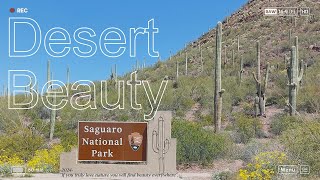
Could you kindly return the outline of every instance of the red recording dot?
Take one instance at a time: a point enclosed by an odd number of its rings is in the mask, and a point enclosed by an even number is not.
[[[15,9],[14,8],[10,8],[10,12],[13,13],[15,12]]]

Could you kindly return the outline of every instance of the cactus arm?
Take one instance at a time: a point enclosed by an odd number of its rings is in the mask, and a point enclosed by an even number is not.
[[[291,72],[289,67],[287,67],[287,71],[288,81],[290,84],[291,76]]]
[[[265,95],[267,87],[268,83],[269,71],[270,66],[268,62],[267,64],[266,72],[265,76],[264,83],[264,91],[263,91]]]
[[[307,70],[308,66],[306,62],[304,65],[304,73],[305,77],[307,74]]]
[[[256,76],[256,75],[253,71],[252,73],[253,77],[257,84],[260,84],[260,82]]]
[[[255,113],[255,117],[257,117],[259,113],[259,97],[257,96],[256,95],[254,105]]]
[[[235,60],[234,50],[232,50],[232,66],[234,66],[234,58]]]
[[[50,134],[49,136],[50,140],[53,140],[54,135],[55,123],[56,116],[56,112],[55,108],[57,107],[50,106],[53,108],[50,111]],[[54,105],[56,105],[56,94],[54,94],[52,100]]]
[[[299,73],[298,78],[299,83],[302,79],[304,72],[303,60],[301,60],[301,64]]]

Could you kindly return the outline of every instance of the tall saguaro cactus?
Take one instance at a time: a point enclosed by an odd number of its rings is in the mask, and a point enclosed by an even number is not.
[[[221,128],[221,124],[222,104],[222,94],[223,94],[225,90],[223,89],[221,89],[221,61],[222,41],[222,23],[220,22],[219,21],[216,30],[216,49],[215,68],[215,85],[214,104],[214,117],[215,133],[216,133],[220,132]]]
[[[237,39],[237,50],[239,53],[240,49],[240,36],[238,34]]]
[[[71,90],[70,89],[70,69],[68,65],[67,70],[67,91]],[[69,94],[69,93],[68,92],[68,94]]]
[[[303,75],[303,65],[299,70],[298,64],[297,55],[297,48],[294,46],[292,46],[291,50],[291,54],[290,65],[287,72],[288,73],[289,85],[288,83],[289,89],[289,112],[291,116],[297,115],[296,114],[296,102],[297,94],[299,83],[302,79]]]
[[[158,119],[158,128],[157,130],[153,130],[152,135],[152,147],[154,152],[158,153],[159,163],[159,173],[164,173],[165,171],[165,155],[168,151],[170,146],[170,142],[168,137],[167,139],[165,136],[165,131],[164,120],[162,116],[161,115]]]
[[[55,125],[56,113],[56,109],[52,107],[51,107],[52,109],[50,111],[50,140],[54,139],[53,138]],[[56,94],[54,94],[52,100],[53,103],[51,103],[55,105],[56,103]]]
[[[139,62],[140,61],[136,60],[136,71],[140,70],[139,69]]]
[[[243,73],[244,75],[243,64],[243,58],[241,55],[240,64],[239,78],[239,85],[241,85],[242,81]]]
[[[288,38],[289,36],[289,44],[291,47],[292,37],[292,31],[293,30],[289,29]]]
[[[284,68],[287,69],[287,55],[285,53],[284,58]]]
[[[234,50],[232,50],[232,66],[234,66],[234,62],[235,58]]]
[[[50,128],[49,137],[51,141],[53,139],[54,131],[55,124],[56,112],[55,108],[51,107],[50,112]],[[48,59],[47,64],[47,82],[51,81],[52,75],[50,68],[50,62]],[[56,95],[54,94],[53,98],[49,98],[49,102],[50,100],[55,106],[56,102]],[[50,91],[51,93],[49,94],[52,94],[52,88],[51,83],[48,83],[47,85],[47,89],[48,91],[50,87]]]
[[[227,51],[227,45],[223,46],[225,47],[224,56],[224,64],[225,66],[228,62]]]
[[[114,76],[115,79],[116,84],[117,82],[117,65],[115,63],[114,68],[114,74],[115,78]]]
[[[253,71],[253,77],[256,82],[257,95],[255,99],[255,116],[257,117],[258,115],[266,117],[265,112],[266,93],[268,79],[269,71],[269,64],[267,64],[266,72],[264,80],[263,78],[262,80],[260,66],[261,66],[260,53],[260,43],[258,40],[256,44],[257,56],[257,76]]]

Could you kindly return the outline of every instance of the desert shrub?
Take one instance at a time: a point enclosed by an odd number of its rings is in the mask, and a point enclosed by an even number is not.
[[[228,136],[223,134],[215,134],[212,132],[204,129],[197,123],[180,120],[174,120],[172,124],[172,136],[177,139],[177,161],[179,164],[195,162],[195,163],[204,164],[211,163],[213,160],[226,154],[232,145],[232,142]]]
[[[244,114],[249,115],[254,115],[254,111],[253,104],[245,102],[243,102],[242,105]]]
[[[6,132],[16,128],[18,123],[19,125],[21,120],[19,114],[17,110],[12,109],[8,109],[8,99],[6,98],[0,98],[0,131],[2,132]],[[17,101],[19,100],[19,96],[17,96]]]
[[[27,128],[22,128],[20,129],[16,129],[15,131],[9,132],[0,136],[0,150],[5,150],[0,152],[1,157],[2,156],[6,156],[10,157],[12,154],[16,154],[20,159],[27,160],[31,158],[34,154],[36,150],[43,148],[43,147],[45,143],[44,138],[40,135]]]
[[[0,165],[7,164],[12,166],[17,165],[22,165],[24,163],[22,159],[15,154],[14,154],[10,156],[0,156]]]
[[[69,130],[70,131],[65,131],[61,134],[60,138],[61,142],[61,144],[66,151],[70,151],[71,149],[77,145],[78,141],[77,133],[75,131]]]
[[[235,133],[233,136],[235,142],[240,143],[247,143],[252,138],[261,136],[262,133],[261,128],[261,123],[258,119],[247,116],[242,115],[238,115],[235,119],[235,123],[234,124],[236,132]]]
[[[305,111],[309,113],[319,113],[320,111],[320,93],[319,89],[320,83],[319,81],[313,81],[313,83],[307,83],[299,92],[298,100],[302,103],[298,104],[298,109],[304,110]]]
[[[72,147],[76,146],[78,142],[77,135],[75,129],[77,129],[77,125],[78,123],[72,120],[67,120],[69,121],[57,121],[55,125],[55,132],[54,136],[60,139],[60,142],[63,147],[66,151],[70,151]]]
[[[311,171],[315,172],[320,169],[320,155],[319,157],[320,151],[320,122],[307,122],[298,124],[293,128],[287,130],[282,133],[281,137],[281,141],[288,151],[293,159],[296,160],[302,164],[306,164],[310,166]]]
[[[207,126],[212,125],[213,121],[213,115],[209,114],[207,115],[201,115],[200,118],[201,121],[200,122],[202,126]]]
[[[27,163],[28,168],[34,170],[43,170],[43,172],[57,172],[59,171],[60,155],[64,150],[64,148],[60,145],[53,145],[51,149],[45,149],[37,150],[34,157]]]
[[[239,170],[238,178],[244,180],[253,179],[258,179],[271,180],[276,174],[277,169],[278,165],[285,163],[287,161],[287,157],[285,153],[277,151],[273,151],[275,152],[264,152],[260,153],[254,157],[252,163],[248,163],[246,167]]]
[[[246,145],[244,149],[243,149],[241,154],[240,159],[246,162],[247,162],[251,161],[253,157],[262,152],[263,152],[264,148],[264,145],[262,143],[254,141],[251,141],[247,144]]]
[[[287,114],[281,114],[277,116],[276,116],[274,120],[271,123],[271,132],[276,135],[279,135],[284,131],[291,127],[296,123],[298,123],[298,121],[296,117],[285,115]]]
[[[314,62],[316,63],[308,65],[307,74],[303,76],[302,83],[302,85],[299,90],[298,95],[298,103],[297,105],[299,110],[305,111],[309,113],[319,113],[320,111],[320,93],[319,88],[320,84],[319,77],[319,73],[320,63],[317,61]],[[313,61],[316,59],[310,58],[304,58],[307,59],[314,59],[309,61]]]

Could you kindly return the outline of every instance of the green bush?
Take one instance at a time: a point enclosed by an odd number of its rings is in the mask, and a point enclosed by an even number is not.
[[[78,141],[78,137],[76,132],[71,130],[67,130],[69,131],[64,131],[61,135],[60,140],[61,138],[61,144],[66,151],[70,151],[73,147],[77,146]]]
[[[250,117],[248,116],[240,115],[235,118],[235,122],[234,124],[236,132],[234,138],[234,140],[238,143],[245,143],[249,142],[251,138],[258,137],[262,136],[261,125],[262,127],[260,120],[255,118]]]
[[[200,120],[202,120],[200,122],[202,126],[208,126],[212,125],[213,121],[213,116],[210,114],[206,115],[204,115],[200,116]]]
[[[240,156],[240,159],[244,161],[245,162],[249,162],[251,161],[253,157],[262,152],[265,150],[264,144],[257,141],[253,141],[255,140],[251,141],[247,144],[246,145],[243,149]]]
[[[16,131],[9,132],[0,136],[0,151],[1,149],[0,155],[3,156],[12,156],[10,155],[15,154],[21,159],[26,160],[30,159],[34,155],[35,151],[40,149],[44,147],[45,145],[45,139],[40,135],[27,128],[21,128],[19,129],[14,130]]]
[[[197,123],[180,120],[174,120],[172,126],[172,136],[177,139],[177,161],[179,164],[190,163],[192,162],[197,163],[204,165],[212,162],[216,158],[224,156],[229,150],[232,145],[232,141],[227,135],[221,134],[214,134],[213,132],[205,130]]]
[[[294,160],[297,160],[301,164],[305,164],[310,166],[311,173],[316,174],[320,168],[320,121],[316,122],[307,122],[298,124],[294,127],[283,132],[281,136],[281,141],[288,151]]]
[[[281,135],[283,131],[287,130],[288,129],[293,125],[299,121],[295,118],[296,117],[285,115],[286,114],[283,114],[276,116],[274,120],[271,123],[271,132],[276,135]]]

